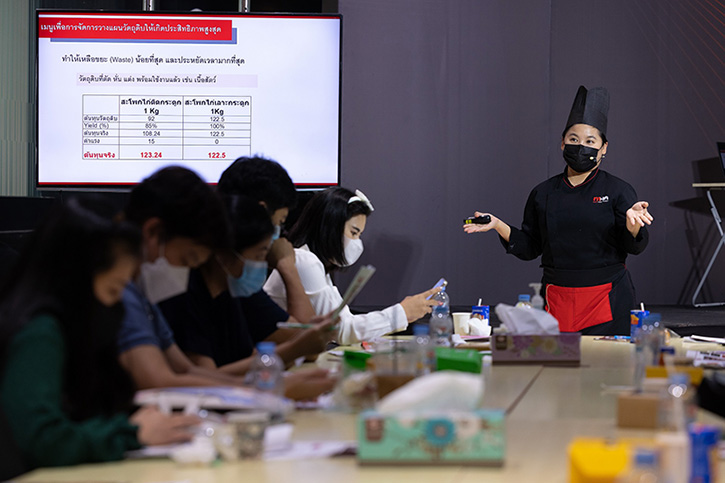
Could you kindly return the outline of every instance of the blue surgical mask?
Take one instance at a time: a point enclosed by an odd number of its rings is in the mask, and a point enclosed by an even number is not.
[[[274,231],[272,237],[272,242],[273,242],[280,238],[281,232],[281,225],[275,225],[274,227]]]
[[[260,291],[265,283],[267,276],[267,271],[268,265],[266,261],[257,261],[245,259],[240,256],[244,263],[243,271],[241,277],[234,277],[228,274],[227,278],[230,295],[233,297],[248,297]]]

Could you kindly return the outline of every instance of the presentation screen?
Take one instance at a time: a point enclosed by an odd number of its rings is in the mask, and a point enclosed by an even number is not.
[[[112,13],[93,11],[37,11],[37,178],[39,188],[122,186],[133,185],[165,165],[183,165],[197,172],[209,183],[217,182],[222,171],[239,156],[264,156],[282,163],[298,187],[321,187],[339,184],[341,53],[341,17],[337,15],[282,15],[136,12]]]

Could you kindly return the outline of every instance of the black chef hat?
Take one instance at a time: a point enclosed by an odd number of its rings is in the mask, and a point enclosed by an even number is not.
[[[584,86],[580,86],[578,90],[565,127],[564,135],[569,128],[575,124],[586,124],[595,127],[600,131],[602,135],[606,135],[609,104],[609,93],[604,87],[597,87],[587,90]]]

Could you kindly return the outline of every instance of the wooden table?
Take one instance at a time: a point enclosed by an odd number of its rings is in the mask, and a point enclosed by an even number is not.
[[[616,395],[602,393],[602,384],[609,386],[630,385],[633,377],[632,365],[633,345],[621,342],[597,341],[592,337],[582,337],[582,365],[578,367],[506,366],[494,365],[487,385],[484,406],[507,409],[507,449],[504,468],[454,467],[358,467],[354,457],[291,461],[222,463],[202,468],[182,467],[168,460],[127,461],[65,468],[36,470],[18,480],[24,482],[79,482],[102,481],[151,482],[188,481],[195,483],[270,482],[308,482],[322,483],[359,482],[434,483],[457,482],[564,482],[568,481],[567,446],[576,436],[611,437],[625,437],[652,436],[650,431],[621,430],[616,428]],[[354,415],[316,411],[298,411],[291,417],[295,425],[294,440],[355,440]],[[702,412],[700,416],[725,428],[725,421]],[[685,350],[680,342],[675,342],[678,352]],[[725,482],[725,472],[721,471],[719,481]]]

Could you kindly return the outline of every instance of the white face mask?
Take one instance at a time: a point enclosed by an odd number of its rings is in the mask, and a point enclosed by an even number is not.
[[[163,255],[163,245],[160,250],[160,256],[153,262],[145,262],[141,264],[140,275],[138,282],[139,287],[151,303],[155,304],[162,301],[183,293],[187,291],[190,271],[190,267],[171,265]]]
[[[361,239],[351,239],[343,235],[344,251],[344,255],[347,262],[347,266],[354,264],[360,257],[364,250],[363,243]]]

